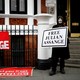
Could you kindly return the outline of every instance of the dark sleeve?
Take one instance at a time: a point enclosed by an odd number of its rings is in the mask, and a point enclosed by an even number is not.
[[[58,26],[59,25],[55,25],[51,28],[57,28]]]

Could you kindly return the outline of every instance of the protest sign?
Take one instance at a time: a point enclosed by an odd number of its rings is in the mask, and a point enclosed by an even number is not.
[[[67,27],[57,27],[59,28],[54,28],[49,30],[45,30],[43,33],[42,44],[43,47],[66,47],[67,45],[67,37],[68,31]]]

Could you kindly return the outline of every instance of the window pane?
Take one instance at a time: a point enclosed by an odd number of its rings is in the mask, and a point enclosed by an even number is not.
[[[34,14],[37,14],[37,0],[34,0]]]
[[[25,0],[20,0],[19,5],[19,11],[25,11]]]
[[[17,9],[16,0],[11,0],[11,11],[17,11]]]
[[[2,8],[2,0],[0,0],[0,10],[4,10]]]

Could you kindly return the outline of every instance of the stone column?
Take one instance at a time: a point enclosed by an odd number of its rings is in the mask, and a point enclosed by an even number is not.
[[[37,14],[37,15],[35,15],[35,17],[38,20],[38,69],[49,69],[51,67],[49,66],[50,64],[49,64],[49,58],[50,58],[50,55],[51,53],[49,53],[49,50],[51,50],[49,47],[42,47],[42,37],[43,37],[43,31],[49,29],[49,20],[53,16],[49,14]],[[51,52],[51,51],[50,52]]]

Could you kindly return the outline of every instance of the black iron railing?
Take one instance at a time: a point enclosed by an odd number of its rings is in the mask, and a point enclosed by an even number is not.
[[[35,67],[37,64],[37,34],[38,30],[34,28],[34,26],[31,27],[33,28],[30,28],[29,24],[28,26],[24,25],[22,27],[24,28],[21,28],[21,26],[20,24],[17,29],[17,26],[18,25],[8,25],[10,26],[9,28],[7,24],[5,27],[5,28],[4,30],[4,25],[2,25],[2,29],[1,27],[0,31],[8,31],[10,36],[10,49],[8,50],[0,50],[0,67],[18,67],[27,66],[31,66]],[[14,26],[14,28],[12,27]]]

